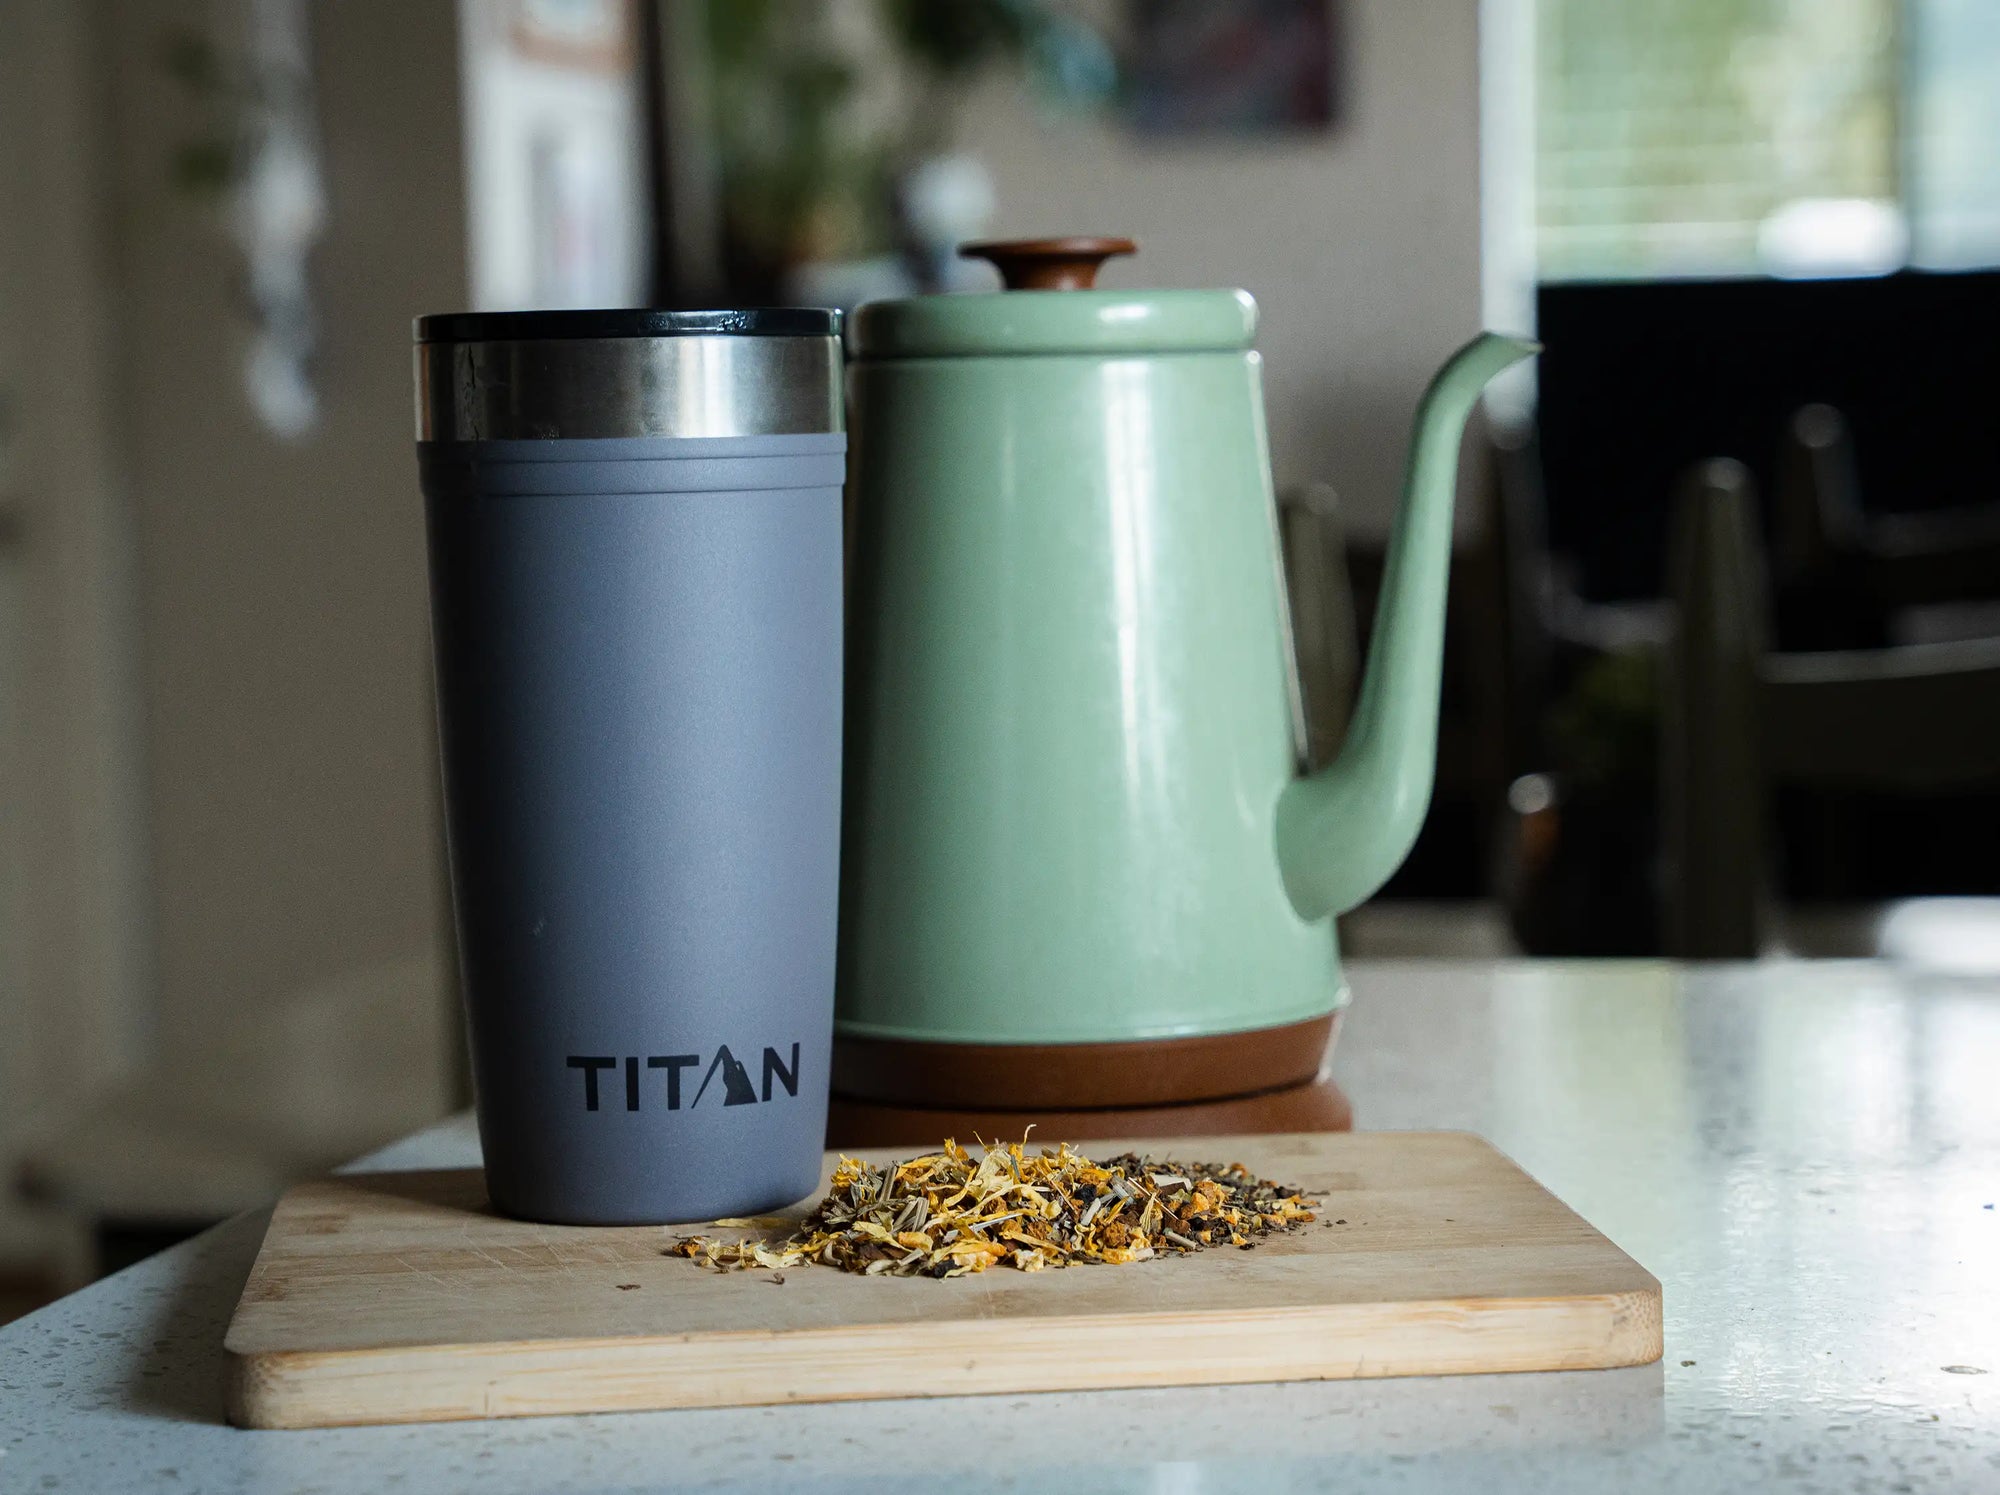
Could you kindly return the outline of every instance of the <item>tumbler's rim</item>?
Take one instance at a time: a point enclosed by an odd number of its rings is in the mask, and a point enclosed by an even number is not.
[[[783,328],[837,328],[834,312],[786,308],[703,313],[653,311],[492,313],[420,320],[412,354],[416,381],[416,436],[421,441],[561,440],[646,437],[744,437],[843,431],[842,341],[832,333],[788,334]],[[473,335],[421,337],[428,324]]]
[[[413,337],[418,344],[699,336],[795,337],[838,337],[843,315],[836,309],[805,307],[764,307],[675,310],[647,308],[620,308],[431,314],[414,318]]]

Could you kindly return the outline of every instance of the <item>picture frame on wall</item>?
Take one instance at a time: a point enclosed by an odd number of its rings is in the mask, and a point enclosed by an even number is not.
[[[1132,130],[1145,136],[1271,136],[1327,129],[1339,121],[1340,0],[1125,0],[1125,115]]]

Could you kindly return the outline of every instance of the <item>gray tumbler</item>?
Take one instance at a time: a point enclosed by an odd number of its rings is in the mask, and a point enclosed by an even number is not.
[[[837,313],[810,309],[717,312],[605,311],[428,316],[415,324],[419,460],[426,505],[449,853],[480,1130],[492,1203],[508,1215],[564,1223],[667,1223],[755,1213],[796,1201],[817,1188],[826,1118],[836,936],[841,735],[843,422]]]

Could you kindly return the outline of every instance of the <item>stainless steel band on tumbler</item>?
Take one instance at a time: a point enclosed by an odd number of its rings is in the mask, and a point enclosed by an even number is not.
[[[639,311],[491,313],[418,318],[415,357],[417,438],[425,442],[663,437],[740,437],[836,432],[844,429],[838,312],[781,308],[730,312]]]

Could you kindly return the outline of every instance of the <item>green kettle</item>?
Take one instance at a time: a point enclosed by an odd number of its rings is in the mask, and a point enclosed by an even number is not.
[[[834,1084],[837,1094],[896,1104],[1011,1108],[1157,1105],[1252,1092],[1313,1076],[1346,992],[1331,918],[1368,898],[1402,862],[1420,828],[1432,786],[1457,451],[1464,422],[1485,383],[1533,346],[1486,334],[1459,351],[1424,395],[1359,701],[1336,762],[1302,777],[1294,715],[1296,690],[1250,295],[1240,290],[1092,290],[1097,265],[1130,241],[1073,239],[967,246],[997,264],[1009,289],[864,304],[851,320],[849,404],[852,529],[844,850]]]

